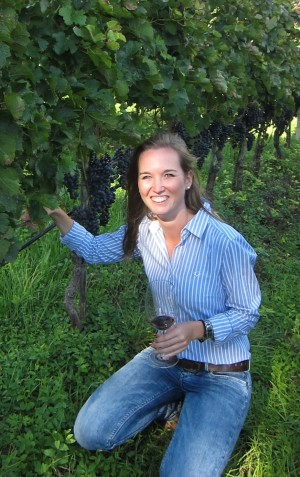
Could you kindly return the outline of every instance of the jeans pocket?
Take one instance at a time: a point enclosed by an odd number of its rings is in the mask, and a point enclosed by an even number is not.
[[[244,371],[240,372],[212,372],[211,374],[220,379],[231,381],[234,383],[239,384],[243,387],[247,389],[251,389],[251,376],[249,371]]]

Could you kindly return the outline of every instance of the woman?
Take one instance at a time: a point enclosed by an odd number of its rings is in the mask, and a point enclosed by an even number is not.
[[[194,168],[195,158],[189,154],[185,144],[176,134],[163,133],[144,142],[134,152],[128,172],[128,208],[127,223],[114,233],[94,237],[78,224],[73,222],[61,209],[47,210],[60,228],[63,243],[91,264],[107,264],[133,257],[142,259],[147,277],[154,293],[159,292],[160,282],[170,284],[177,308],[176,325],[156,337],[152,345],[154,351],[165,359],[175,355],[179,358],[177,366],[166,368],[152,365],[149,359],[151,348],[145,349],[96,389],[80,411],[75,424],[74,433],[79,444],[89,450],[111,450],[136,434],[162,415],[162,411],[168,404],[183,400],[182,408],[176,428],[160,468],[160,477],[216,477],[221,475],[231,455],[246,417],[251,398],[250,353],[247,335],[257,322],[260,302],[260,291],[253,269],[256,258],[254,250],[237,231],[220,220],[211,210],[195,180]]]

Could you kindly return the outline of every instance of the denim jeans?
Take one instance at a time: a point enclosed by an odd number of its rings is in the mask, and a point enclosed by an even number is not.
[[[179,366],[168,368],[155,367],[148,358],[150,352],[149,348],[139,353],[136,357],[114,374],[94,392],[79,412],[74,428],[75,438],[80,445],[89,450],[111,450],[135,435],[160,416],[162,407],[169,403],[183,399],[183,404],[176,428],[161,464],[160,477],[220,477],[231,455],[247,415],[251,397],[251,379],[250,372],[218,373],[204,372],[194,373],[186,372]]]

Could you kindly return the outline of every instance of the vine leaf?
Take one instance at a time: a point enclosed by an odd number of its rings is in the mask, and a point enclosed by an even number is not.
[[[60,8],[59,10],[59,14],[63,17],[65,24],[69,26],[70,25],[74,24],[74,23],[81,26],[85,25],[86,21],[86,17],[82,11],[80,10],[74,10],[71,5],[67,5],[65,6]]]
[[[16,170],[12,168],[0,168],[0,189],[4,194],[11,195],[15,195],[19,194],[20,190],[20,184],[18,174]]]
[[[20,119],[22,116],[24,112],[25,108],[25,103],[23,99],[18,95],[16,93],[10,92],[12,93],[7,93],[5,96],[5,103],[7,107],[7,108],[11,113],[15,120],[16,119]]]
[[[7,45],[1,42],[0,43],[0,69],[1,69],[5,66],[7,58],[11,56],[10,49]]]

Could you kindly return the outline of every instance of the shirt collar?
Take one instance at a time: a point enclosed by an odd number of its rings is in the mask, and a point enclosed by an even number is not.
[[[204,208],[199,210],[197,214],[192,218],[184,228],[183,231],[186,230],[194,235],[199,238],[201,238],[207,226],[210,217],[208,212],[206,208]],[[153,234],[158,233],[161,229],[159,222],[156,220],[151,221],[148,217],[147,219],[149,222],[149,231]]]
[[[203,235],[208,224],[209,218],[209,214],[205,208],[201,208],[198,212],[188,223],[185,228],[186,230],[197,237],[201,239]]]

